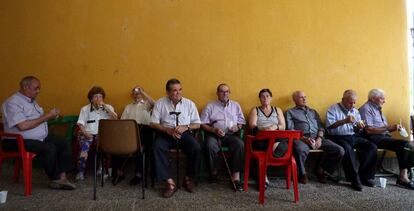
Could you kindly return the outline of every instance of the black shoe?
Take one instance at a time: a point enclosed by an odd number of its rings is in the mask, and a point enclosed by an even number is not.
[[[124,179],[125,179],[125,176],[124,175],[120,176],[116,175],[118,176],[115,176],[112,180],[112,184],[115,186],[116,185]]]
[[[142,177],[136,176],[134,176],[130,181],[130,185],[133,186],[140,184],[140,183],[142,179]]]
[[[362,189],[363,189],[361,184],[357,183],[352,183],[351,186],[354,190],[358,191],[362,191]]]
[[[217,175],[210,175],[207,180],[209,184],[215,183],[219,183],[217,182],[219,181]]]
[[[374,187],[375,185],[375,184],[374,180],[370,180],[372,179],[368,180],[365,181],[363,180],[361,181],[362,185],[364,185],[370,187]]]
[[[242,192],[244,189],[243,184],[238,180],[234,180],[235,186],[237,191]]]
[[[396,183],[397,185],[398,186],[412,190],[414,190],[414,181],[410,180],[409,182],[404,182],[399,179],[398,179]]]

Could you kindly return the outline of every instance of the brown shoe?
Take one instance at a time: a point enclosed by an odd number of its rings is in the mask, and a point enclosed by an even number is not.
[[[299,183],[306,184],[308,183],[308,178],[306,174],[302,175],[299,179]]]
[[[190,179],[184,179],[183,186],[188,192],[193,193],[195,192],[195,186],[194,182]]]
[[[327,183],[327,180],[325,176],[323,168],[319,167],[318,167],[315,173],[317,178],[320,183],[325,184]]]
[[[167,186],[164,192],[163,191],[163,196],[164,198],[168,198],[172,197],[177,190],[177,188],[175,184],[173,184],[167,183]]]

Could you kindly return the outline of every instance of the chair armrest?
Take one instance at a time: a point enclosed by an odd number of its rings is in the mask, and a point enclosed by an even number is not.
[[[240,128],[239,132],[239,136],[241,140],[244,140],[244,136],[245,136],[243,127],[241,128]]]
[[[24,140],[22,135],[14,133],[8,133],[0,132],[1,139],[7,138],[14,139],[17,141],[18,147],[18,151],[20,152],[24,152],[22,153],[26,152],[26,150],[24,144]]]

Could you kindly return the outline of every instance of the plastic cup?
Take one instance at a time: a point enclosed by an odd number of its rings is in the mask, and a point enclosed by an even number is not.
[[[399,130],[400,135],[403,137],[408,137],[408,134],[405,128],[403,127],[402,126]]]
[[[386,188],[387,180],[386,178],[381,177],[380,180],[380,184],[381,188]]]
[[[7,196],[8,191],[0,191],[0,203],[2,204],[6,202]]]

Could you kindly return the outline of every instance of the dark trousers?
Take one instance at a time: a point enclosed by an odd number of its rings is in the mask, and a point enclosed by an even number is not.
[[[345,150],[339,145],[328,139],[323,139],[320,149],[324,151],[319,164],[324,170],[330,173],[335,170],[338,165],[345,154]],[[294,140],[294,153],[295,159],[297,163],[299,176],[306,174],[305,165],[306,160],[310,150],[310,146],[302,141],[298,140]]]
[[[38,158],[40,159],[48,177],[52,180],[56,180],[60,178],[60,173],[66,172],[72,170],[73,167],[72,162],[72,155],[70,151],[70,145],[64,138],[52,135],[48,135],[44,141],[35,140],[29,139],[24,139],[24,144],[27,151],[31,152],[36,153]],[[16,141],[11,139],[5,139],[2,144],[5,151],[18,151],[18,146]]]
[[[379,135],[374,135],[368,136],[368,138],[372,143],[376,144],[378,148],[390,150],[394,151],[396,153],[399,165],[400,170],[404,169],[411,167],[409,166],[405,151],[404,149],[407,144],[407,141],[403,140],[395,139],[393,138],[389,135],[381,134],[377,134]]]
[[[342,146],[345,151],[345,153],[342,161],[343,167],[347,180],[354,184],[359,184],[363,181],[367,181],[374,178],[375,172],[376,163],[377,155],[377,146],[366,139],[356,135],[345,135],[343,136],[330,136],[331,139],[341,146]],[[355,155],[354,148],[356,148],[358,153],[359,161],[359,171],[357,171],[357,165]]]
[[[148,153],[151,149],[152,151],[153,135],[153,131],[149,126],[145,125],[141,125],[139,126],[140,132],[140,136],[141,144],[144,148],[144,152],[146,153],[146,157],[149,158]],[[117,174],[117,170],[122,170],[123,172],[122,166],[127,162],[127,158],[125,156],[113,155],[111,157],[112,175],[116,176]],[[142,156],[134,156],[135,166],[135,176],[142,175]],[[148,167],[148,165],[146,162],[146,167]],[[147,163],[148,159],[146,159]]]
[[[170,167],[168,156],[169,150],[172,148],[176,148],[177,141],[173,137],[163,133],[158,133],[156,136],[153,147],[156,175],[157,181],[161,181],[166,180],[171,178]],[[200,153],[201,149],[200,145],[190,132],[186,131],[181,135],[181,139],[178,140],[179,146],[187,157],[186,176],[191,178],[195,178],[198,166]]]
[[[240,172],[242,169],[244,157],[244,144],[242,140],[236,135],[225,135],[224,137],[220,138],[212,134],[206,133],[206,141],[208,157],[210,171],[216,170],[217,166],[217,154],[220,150],[218,141],[220,141],[223,147],[228,147],[230,152],[230,164],[232,172]]]

